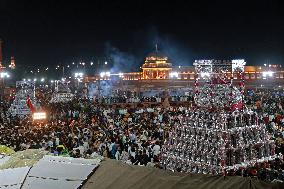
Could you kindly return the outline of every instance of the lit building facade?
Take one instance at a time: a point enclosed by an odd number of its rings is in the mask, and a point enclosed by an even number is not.
[[[145,58],[145,61],[143,65],[142,66],[143,73],[142,74],[142,79],[169,79],[170,74],[172,71],[172,65],[173,64],[169,63],[168,57],[160,55],[159,55],[158,52],[151,54]]]
[[[161,55],[157,53],[153,53],[145,58],[145,62],[141,67],[142,71],[138,72],[118,73],[111,73],[103,77],[99,74],[93,76],[89,76],[85,77],[85,82],[95,82],[103,80],[109,80],[118,83],[125,85],[140,87],[144,88],[159,87],[165,87],[169,88],[174,87],[188,87],[193,86],[193,84],[198,75],[196,74],[194,66],[182,66],[174,67],[169,61],[168,57]],[[244,66],[244,73],[243,77],[246,82],[246,86],[275,86],[284,87],[284,69],[279,65],[267,65],[263,66]],[[235,80],[241,79],[239,74],[230,72],[228,74]],[[208,60],[217,63],[232,63],[232,60]]]

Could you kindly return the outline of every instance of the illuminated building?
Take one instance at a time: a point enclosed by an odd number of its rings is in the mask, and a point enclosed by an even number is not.
[[[168,62],[168,57],[162,55],[157,52],[155,52],[146,57],[145,60],[144,64],[142,65],[143,75],[142,79],[169,79],[169,75],[172,70],[172,64]]]
[[[4,40],[0,39],[0,69],[2,73],[6,68],[3,63],[3,41]],[[14,57],[11,57],[11,61],[9,67],[9,68],[14,69],[16,68],[15,59]]]
[[[194,66],[173,66],[169,61],[168,57],[155,52],[147,56],[144,63],[140,68],[143,70],[139,72],[117,73],[111,73],[107,76],[101,77],[101,75],[99,74],[92,76],[87,76],[83,79],[86,83],[91,82],[102,81],[100,80],[113,81],[115,87],[117,84],[118,88],[123,85],[127,85],[130,89],[132,85],[137,88],[175,88],[192,87],[195,80],[198,76],[195,72]],[[243,79],[245,80],[247,88],[254,87],[284,87],[284,69],[279,65],[267,65],[263,66],[244,66],[244,72]],[[211,61],[217,64],[229,64],[240,60],[195,60],[198,61]],[[239,74],[228,71],[228,77],[232,77],[236,81],[240,79]]]

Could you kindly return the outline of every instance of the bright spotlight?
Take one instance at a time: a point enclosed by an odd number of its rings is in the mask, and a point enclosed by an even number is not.
[[[46,112],[35,112],[33,115],[33,120],[45,120],[47,117]]]
[[[37,81],[36,77],[35,79],[34,77],[34,81]]]
[[[268,77],[266,76],[271,77],[273,76],[273,72],[271,71],[265,71],[267,72],[263,72],[262,74],[264,78]]]
[[[45,79],[43,78],[41,78],[41,82],[44,82]]]
[[[178,76],[178,72],[172,72],[169,74],[171,78],[177,78]]]
[[[31,80],[32,79],[28,79],[29,83]]]
[[[105,77],[106,73],[105,72],[101,72],[100,75],[100,77]]]
[[[83,73],[79,72],[80,73],[75,73],[75,78],[82,78],[83,77]]]
[[[110,76],[110,72],[105,72],[106,76],[109,77]]]
[[[107,63],[109,62],[105,61],[105,65],[109,64]]]
[[[123,73],[119,73],[119,77],[123,77]]]
[[[0,75],[1,78],[5,78],[5,77],[9,78],[11,76],[6,72],[1,72]]]

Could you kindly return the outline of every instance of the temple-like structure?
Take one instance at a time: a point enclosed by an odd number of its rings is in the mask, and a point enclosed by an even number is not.
[[[172,65],[169,61],[168,57],[161,54],[157,52],[156,52],[148,55],[145,59],[145,61],[143,65],[142,66],[143,74],[142,79],[169,79],[169,76],[172,70]]]
[[[101,83],[98,81],[106,81],[112,84],[113,87],[117,86],[117,89],[121,89],[123,86],[127,86],[132,89],[137,87],[137,91],[147,88],[151,89],[156,88],[165,88],[169,89],[174,88],[178,89],[183,88],[192,88],[194,82],[198,76],[194,67],[195,66],[179,66],[178,61],[172,64],[171,60],[168,56],[161,53],[156,49],[156,51],[151,53],[145,57],[144,63],[140,67],[141,71],[124,73],[122,72],[116,73],[106,72],[107,74],[98,74],[90,76],[86,76],[84,79],[85,83]],[[281,65],[265,64],[261,66],[244,66],[243,74],[243,78],[246,82],[247,88],[275,87],[282,88],[284,87],[284,70]],[[211,59],[209,60],[196,60],[192,63],[193,65],[197,62],[210,61],[216,64],[231,64],[234,62],[244,60],[219,60]],[[232,77],[234,81],[240,80],[239,74],[229,71],[228,74]]]

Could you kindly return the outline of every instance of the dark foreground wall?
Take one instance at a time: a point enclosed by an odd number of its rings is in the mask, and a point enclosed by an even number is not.
[[[190,174],[174,173],[166,171],[153,168],[135,166],[123,164],[120,162],[112,160],[104,160],[95,173],[88,180],[83,187],[83,189],[202,189],[246,189],[273,189],[275,188],[284,189],[284,184],[269,184],[259,180],[250,178],[236,177],[226,177],[214,176],[198,174]]]

